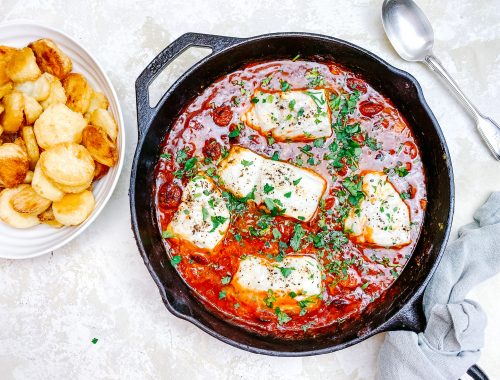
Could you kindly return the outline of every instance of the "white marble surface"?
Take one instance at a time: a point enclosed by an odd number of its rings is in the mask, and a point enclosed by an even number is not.
[[[259,1],[147,0],[130,1],[114,0],[77,1],[73,0],[0,0],[0,21],[28,19],[59,28],[73,36],[95,55],[109,75],[119,95],[124,112],[128,139],[127,157],[122,177],[111,201],[96,222],[74,242],[50,255],[26,261],[0,260],[0,378],[5,379],[45,379],[49,378],[102,379],[193,379],[272,379],[372,379],[376,369],[376,356],[384,335],[379,335],[347,350],[317,357],[299,358],[273,358],[247,353],[223,344],[189,324],[170,315],[164,307],[155,286],[138,254],[129,224],[128,191],[129,172],[136,139],[134,81],[145,65],[165,46],[184,32],[192,31],[237,36],[247,36],[276,31],[306,31],[326,34],[345,39],[371,50],[393,64],[412,73],[421,83],[426,97],[440,123],[449,144],[456,174],[457,196],[454,230],[471,220],[472,214],[492,190],[500,190],[500,163],[493,161],[474,130],[472,122],[435,77],[422,65],[403,62],[392,49],[384,35],[379,16],[382,0]],[[433,23],[436,36],[435,51],[452,74],[485,113],[500,120],[498,104],[500,75],[500,2],[496,0],[464,0],[444,1],[420,0],[420,4]],[[480,302],[489,315],[486,346],[479,364],[494,378],[500,378],[500,324],[498,298],[500,275],[480,286],[472,296]],[[200,56],[199,52],[189,52],[164,76],[163,89],[191,62]],[[95,337],[99,339],[95,345],[90,342]]]

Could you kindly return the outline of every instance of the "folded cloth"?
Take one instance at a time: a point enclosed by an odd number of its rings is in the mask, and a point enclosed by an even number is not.
[[[397,331],[388,333],[380,351],[377,379],[383,380],[402,379],[406,380],[421,379],[431,379],[436,380],[459,379],[479,358],[481,349],[484,345],[484,331],[486,323],[485,313],[477,303],[465,298],[473,287],[500,272],[500,192],[492,194],[484,205],[478,209],[474,215],[474,222],[461,228],[459,232],[459,238],[448,246],[444,255],[424,294],[424,309],[427,325],[424,332],[418,334],[407,331]]]

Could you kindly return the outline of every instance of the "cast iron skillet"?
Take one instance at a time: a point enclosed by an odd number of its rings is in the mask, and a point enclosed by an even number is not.
[[[130,188],[130,203],[133,229],[138,247],[146,265],[157,285],[167,309],[176,316],[189,321],[217,339],[250,352],[278,356],[304,356],[328,353],[348,347],[380,332],[404,329],[422,332],[425,323],[422,311],[422,298],[424,289],[443,253],[450,230],[454,206],[454,187],[452,167],[448,150],[439,125],[424,99],[420,85],[411,75],[395,68],[370,52],[345,41],[321,35],[301,33],[281,33],[264,35],[245,39],[192,33],[187,33],[176,40],[159,54],[145,69],[136,81],[137,113],[139,131],[138,142],[132,168]],[[159,157],[161,142],[185,104],[192,99],[215,80],[248,62],[295,57],[298,53],[303,58],[325,57],[330,58],[361,75],[380,92],[390,98],[411,125],[419,145],[426,172],[428,204],[421,236],[411,259],[399,277],[380,299],[369,305],[358,318],[346,321],[329,334],[292,341],[256,335],[225,321],[199,301],[169,262],[157,224],[153,191],[155,166]],[[157,75],[183,51],[193,46],[210,48],[212,53],[185,72],[166,92],[156,107],[150,108],[148,88]]]

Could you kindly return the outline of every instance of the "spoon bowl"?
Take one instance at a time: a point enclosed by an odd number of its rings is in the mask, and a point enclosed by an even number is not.
[[[408,61],[423,61],[425,57],[431,54],[434,42],[434,35],[432,26],[427,18],[420,8],[411,0],[385,0],[382,7],[382,16],[383,26],[388,37],[394,48],[402,58]]]

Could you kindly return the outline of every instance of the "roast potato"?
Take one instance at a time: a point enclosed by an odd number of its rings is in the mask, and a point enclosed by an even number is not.
[[[22,49],[16,49],[11,55],[8,61],[5,66],[6,74],[12,81],[17,82],[21,82],[34,80],[38,78],[41,74],[40,68],[38,66],[33,51],[27,47]]]
[[[44,175],[42,170],[40,164],[37,164],[35,168],[31,184],[34,190],[41,196],[50,200],[54,202],[62,199],[65,193],[54,185],[55,184]]]
[[[94,110],[99,109],[107,110],[108,106],[109,106],[109,102],[106,96],[101,92],[92,91],[92,95],[90,101],[89,106],[86,112],[87,112],[86,116],[88,119]]]
[[[21,185],[22,189],[14,195],[11,199],[11,203],[14,210],[19,213],[26,214],[32,214],[37,215],[43,212],[49,208],[52,202],[36,193],[32,187],[28,185],[24,186]]]
[[[115,143],[117,138],[118,132],[118,128],[116,123],[113,117],[109,111],[102,109],[97,109],[92,112],[89,119],[89,123],[95,126],[101,127],[108,135],[112,140]]]
[[[29,163],[30,169],[34,169],[39,158],[40,152],[33,129],[31,126],[26,126],[22,128],[21,132],[25,145],[27,154],[29,159]]]
[[[36,121],[43,111],[43,109],[41,105],[32,97],[26,94],[22,94],[24,95],[24,113],[26,124],[31,125]]]
[[[55,228],[61,228],[63,225],[56,220],[55,219],[54,214],[52,208],[50,208],[38,215],[38,218],[40,222],[48,225]]]
[[[24,149],[15,143],[6,143],[0,146],[0,179],[4,186],[8,188],[15,187],[20,184],[25,180],[29,167],[29,159]]]
[[[58,184],[65,186],[82,186],[88,183],[92,180],[95,168],[94,161],[88,151],[84,146],[74,143],[61,143],[43,152],[40,156],[39,163],[43,172],[49,179]]]
[[[45,110],[52,105],[60,103],[65,104],[67,99],[64,89],[59,79],[52,75],[47,73],[45,73],[49,81],[50,85],[49,93],[46,99],[40,102],[42,106]]]
[[[36,58],[36,62],[42,71],[50,73],[60,79],[62,79],[70,73],[72,69],[72,63],[70,58],[50,39],[40,39],[29,44],[28,47],[32,49]]]
[[[76,194],[66,194],[62,200],[53,203],[52,209],[56,220],[62,224],[68,226],[80,224],[87,219],[94,209],[95,205],[95,200],[91,191],[86,190]]]
[[[37,142],[44,149],[48,149],[57,144],[66,142],[79,143],[82,141],[82,132],[87,123],[81,114],[71,110],[64,104],[55,104],[48,107],[34,123],[34,130]]]
[[[67,98],[66,105],[72,110],[84,114],[88,110],[93,91],[85,78],[80,74],[74,73],[70,73],[62,80],[62,84],[66,94]]]
[[[115,143],[111,139],[104,130],[105,129],[92,125],[88,125],[83,132],[82,143],[87,149],[94,160],[106,166],[111,167],[115,165],[118,159],[118,155]]]
[[[4,111],[1,115],[0,119],[0,123],[3,127],[6,133],[16,133],[24,122],[24,97],[22,93],[18,92],[14,92],[4,96],[2,102],[3,103]]]
[[[22,92],[32,97],[39,102],[47,99],[49,95],[51,87],[51,83],[53,76],[47,73],[44,73],[37,79],[33,81],[27,81],[14,84],[14,90]]]
[[[26,187],[28,187],[31,185],[22,184],[17,187],[13,188],[5,189],[0,193],[0,219],[9,225],[16,228],[29,228],[39,224],[40,222],[36,215],[18,213],[13,207],[11,202],[12,198]]]

